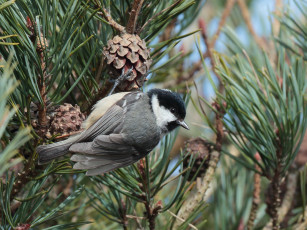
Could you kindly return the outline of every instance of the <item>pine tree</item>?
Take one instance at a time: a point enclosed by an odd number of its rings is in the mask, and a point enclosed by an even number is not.
[[[253,27],[250,14],[253,1],[236,0],[218,1],[182,0],[165,1],[123,0],[110,1],[98,0],[77,1],[71,0],[0,0],[0,207],[0,229],[216,229],[279,229],[284,226],[293,229],[305,229],[307,225],[306,204],[307,166],[295,156],[305,153],[299,151],[307,128],[306,29],[306,2],[295,2],[297,14],[285,5],[280,7],[280,1],[276,1],[276,11],[271,21],[272,33],[263,38],[258,36]],[[165,137],[157,148],[146,157],[135,164],[99,176],[87,177],[82,170],[73,170],[69,155],[45,165],[37,165],[36,146],[59,141],[82,131],[81,123],[89,114],[93,105],[113,91],[145,90],[156,85],[168,88],[181,93],[188,107],[188,114],[199,114],[201,123],[190,135],[201,133],[200,137],[189,139],[174,158],[171,152],[180,136],[177,131]],[[236,33],[236,29],[243,26],[248,35],[249,44],[242,44]],[[195,36],[195,50],[187,51],[182,39]],[[204,96],[202,84],[210,85],[214,92],[212,99]],[[225,48],[221,51],[215,46],[222,34],[225,38]],[[209,26],[217,17],[220,21],[212,36]],[[129,72],[129,78],[118,82],[118,77]],[[198,16],[199,20],[198,28],[190,29]]]

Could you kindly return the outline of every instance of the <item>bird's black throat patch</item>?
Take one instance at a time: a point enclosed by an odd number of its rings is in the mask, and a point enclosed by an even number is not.
[[[171,122],[167,124],[167,128],[169,132],[173,130],[179,126],[177,122],[176,121],[172,121],[174,122]]]

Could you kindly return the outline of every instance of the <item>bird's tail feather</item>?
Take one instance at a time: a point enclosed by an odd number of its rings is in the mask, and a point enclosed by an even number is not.
[[[38,162],[39,164],[43,164],[47,163],[52,160],[56,158],[64,155],[69,151],[69,147],[77,140],[78,140],[79,136],[77,135],[66,140],[59,142],[47,145],[44,145],[38,146],[36,150],[39,156],[39,160]]]

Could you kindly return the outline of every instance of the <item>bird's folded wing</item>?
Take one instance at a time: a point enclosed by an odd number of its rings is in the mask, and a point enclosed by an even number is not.
[[[108,111],[91,126],[80,135],[80,137],[79,141],[90,141],[94,139],[98,136],[102,134],[106,135],[112,133],[114,133],[115,128],[116,129],[120,132],[121,126],[122,128],[122,123],[124,119],[124,110],[120,106],[114,105],[108,110]]]
[[[72,152],[78,153],[71,157],[71,160],[77,162],[74,166],[74,169],[84,169],[88,170],[86,175],[96,175],[114,170],[115,169],[129,165],[135,162],[144,156],[145,153],[140,154],[135,147],[127,144],[123,135],[121,134],[112,134],[108,135],[101,135],[95,138],[93,142],[89,142],[77,143],[72,145],[69,150]]]
[[[106,135],[113,133],[120,133],[122,129],[124,120],[125,120],[125,115],[127,111],[133,108],[134,103],[136,103],[142,95],[144,93],[138,92],[131,92],[122,98],[115,104],[111,107],[92,125],[81,134],[78,142],[85,141],[91,141],[96,137],[101,134]]]

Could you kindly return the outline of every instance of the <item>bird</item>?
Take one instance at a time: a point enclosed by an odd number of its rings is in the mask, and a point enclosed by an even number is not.
[[[189,130],[189,128],[185,121],[186,112],[185,103],[179,94],[166,89],[160,89],[154,88],[147,92],[137,91],[116,93],[106,97],[97,102],[93,107],[92,111],[83,124],[84,130],[80,133],[65,140],[51,144],[38,146],[36,150],[39,156],[38,164],[46,164],[52,160],[68,153],[72,153],[71,160],[75,163],[73,167],[75,169],[87,170],[86,175],[91,176],[100,175],[132,164],[144,157],[153,150],[164,136],[179,126]]]

